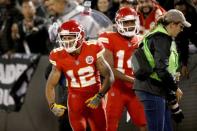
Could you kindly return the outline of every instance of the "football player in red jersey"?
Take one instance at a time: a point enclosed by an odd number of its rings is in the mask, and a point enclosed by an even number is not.
[[[112,69],[115,77],[115,81],[110,89],[108,93],[106,109],[107,121],[107,127],[108,127],[107,131],[116,131],[118,128],[119,121],[121,118],[124,108],[126,108],[134,124],[139,127],[140,131],[146,131],[146,122],[144,110],[142,105],[136,96],[132,88],[134,79],[133,76],[131,66],[131,59],[133,51],[138,47],[138,42],[142,39],[136,35],[139,29],[139,19],[137,13],[134,9],[127,7],[122,7],[117,11],[116,15],[115,20],[117,27],[117,32],[106,32],[102,33],[99,37],[99,41],[103,43],[106,48],[105,57]]]
[[[92,131],[106,131],[106,123],[103,99],[102,99],[106,93],[109,89],[114,79],[114,77],[110,67],[105,60],[103,56],[104,49],[101,44],[97,44],[97,42],[93,41],[88,42],[84,40],[84,30],[82,26],[78,24],[75,20],[71,20],[62,24],[60,28],[58,34],[57,41],[61,47],[55,49],[51,52],[49,57],[50,61],[53,65],[53,68],[51,72],[47,81],[46,88],[46,97],[50,108],[53,113],[57,116],[62,116],[67,107],[55,103],[55,91],[54,89],[60,78],[61,72],[63,72],[65,76],[67,81],[68,93],[68,113],[71,126],[74,131],[85,131],[87,122],[89,122]],[[101,88],[100,74],[105,78]]]

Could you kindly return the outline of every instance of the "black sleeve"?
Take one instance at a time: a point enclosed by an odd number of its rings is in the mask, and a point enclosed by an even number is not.
[[[164,87],[169,89],[175,91],[177,90],[177,86],[173,79],[173,78],[170,73],[169,73],[167,69],[168,65],[169,58],[170,54],[170,48],[172,39],[170,37],[162,35],[156,35],[158,36],[154,36],[151,40],[151,37],[150,40],[149,40],[151,52],[153,55],[155,62],[155,70],[158,76],[162,81],[163,84],[164,82]]]
[[[177,48],[179,52],[180,57],[179,60],[180,58],[180,63],[185,66],[187,66],[188,62],[189,54],[189,39],[188,41],[184,34],[180,33],[177,38],[176,40]]]

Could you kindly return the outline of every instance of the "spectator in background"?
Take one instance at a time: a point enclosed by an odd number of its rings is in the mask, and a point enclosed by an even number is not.
[[[82,12],[84,8],[77,3],[76,1],[64,0],[45,0],[45,6],[49,12],[52,20],[49,26],[49,32],[50,40],[54,43],[56,39],[58,26],[62,24],[61,23],[66,21],[74,17]]]
[[[53,4],[49,1],[51,0],[42,0],[43,5],[44,9],[45,10],[47,14],[47,19],[48,17],[49,21],[51,21],[51,17],[54,16],[55,16],[55,12],[52,10],[50,5]],[[51,24],[51,22],[47,23],[50,24]]]
[[[46,18],[46,9],[45,11],[43,4],[42,6],[43,0],[32,0],[33,4],[34,3],[36,10],[36,15],[41,17]]]
[[[193,3],[196,9],[197,9],[197,0],[192,0]]]
[[[176,37],[176,41],[180,54],[180,60],[182,65],[182,69],[181,70],[182,76],[186,76],[187,78],[189,77],[189,73],[187,65],[188,64],[189,50],[189,44],[194,44],[197,48],[197,23],[197,19],[194,19],[197,17],[197,13],[196,9],[193,4],[191,0],[174,0],[174,8],[180,10],[184,15],[187,21],[191,23],[191,27],[189,28],[184,28],[182,32]]]
[[[152,28],[156,24],[158,17],[162,15],[165,11],[159,4],[158,6],[158,3],[153,0],[137,0],[138,4],[137,6],[137,10],[139,14],[141,27],[140,32],[142,34],[144,34]]]
[[[18,21],[22,19],[22,16],[20,12],[15,6],[15,2],[10,0],[3,0],[1,1],[0,2],[0,55],[11,52],[11,51],[13,48],[13,43],[11,37],[11,27],[13,23]]]
[[[160,5],[166,10],[169,10],[174,8],[174,0],[156,0],[159,4]]]
[[[111,11],[113,12],[117,12],[118,8],[119,10],[119,3],[120,5],[119,1],[121,0],[111,0]]]
[[[44,0],[31,0],[33,3],[36,9],[36,15],[42,17],[46,17],[46,12],[44,8],[42,3],[43,3]],[[15,3],[19,4],[16,6],[19,6],[19,9],[21,5],[22,7],[23,0],[15,0],[13,0],[17,2]]]
[[[56,39],[58,26],[59,25],[63,22],[68,20],[71,19],[77,20],[81,24],[84,26],[86,34],[86,39],[94,39],[98,37],[99,30],[100,31],[101,31],[107,28],[111,23],[110,19],[104,19],[104,17],[99,17],[103,14],[95,11],[96,12],[91,13],[90,2],[87,2],[84,6],[78,5],[75,1],[61,0],[49,0],[49,4],[48,9],[49,7],[50,11],[54,13],[54,18],[56,22],[54,22],[49,28],[49,32],[50,38],[53,42]],[[99,14],[96,14],[97,13]]]
[[[111,7],[110,0],[95,0],[97,1],[95,9],[106,15],[109,19],[113,20],[115,15],[115,13],[111,11]]]
[[[36,53],[47,54],[48,52],[47,46],[46,46],[48,38],[48,34],[47,29],[45,25],[45,21],[43,18],[36,16],[36,12],[35,7],[32,1],[28,0],[24,0],[22,3],[22,13],[24,17],[24,19],[12,25],[12,31],[11,33],[12,39],[14,42],[14,48],[15,52],[26,53]]]
[[[124,7],[130,7],[136,10],[137,8],[137,3],[138,5],[137,0],[120,0],[120,4],[119,8]]]

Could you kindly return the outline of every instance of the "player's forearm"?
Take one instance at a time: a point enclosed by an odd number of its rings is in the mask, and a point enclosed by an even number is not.
[[[96,63],[97,68],[102,76],[105,78],[103,82],[103,84],[101,90],[100,89],[99,93],[106,94],[106,93],[109,89],[114,81],[114,75],[112,70],[109,65],[105,60],[103,56],[101,57],[97,60],[97,65]]]
[[[114,81],[114,78],[113,73],[109,75],[106,75],[102,85],[102,87],[99,92],[99,93],[106,94],[108,90],[109,90],[111,86]]]
[[[53,67],[51,72],[48,78],[46,85],[45,92],[47,101],[50,107],[54,102],[55,104],[55,88],[57,85],[59,81],[61,73],[57,68]]]
[[[106,68],[103,68],[102,76],[105,78],[103,82],[101,90],[100,89],[99,93],[106,94],[107,92],[110,88],[114,81],[115,80],[114,75],[112,70],[108,64],[106,64]]]
[[[55,90],[53,86],[49,85],[47,85],[46,88],[45,92],[47,101],[49,106],[51,106],[54,102],[55,104]]]
[[[118,79],[132,83],[133,83],[134,79],[133,77],[126,75],[116,69],[113,68],[113,72],[116,80],[117,79]]]

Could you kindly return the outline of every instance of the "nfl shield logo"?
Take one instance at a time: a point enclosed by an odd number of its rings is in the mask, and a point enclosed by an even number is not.
[[[93,56],[87,56],[86,59],[86,63],[88,64],[92,64],[94,60]]]

